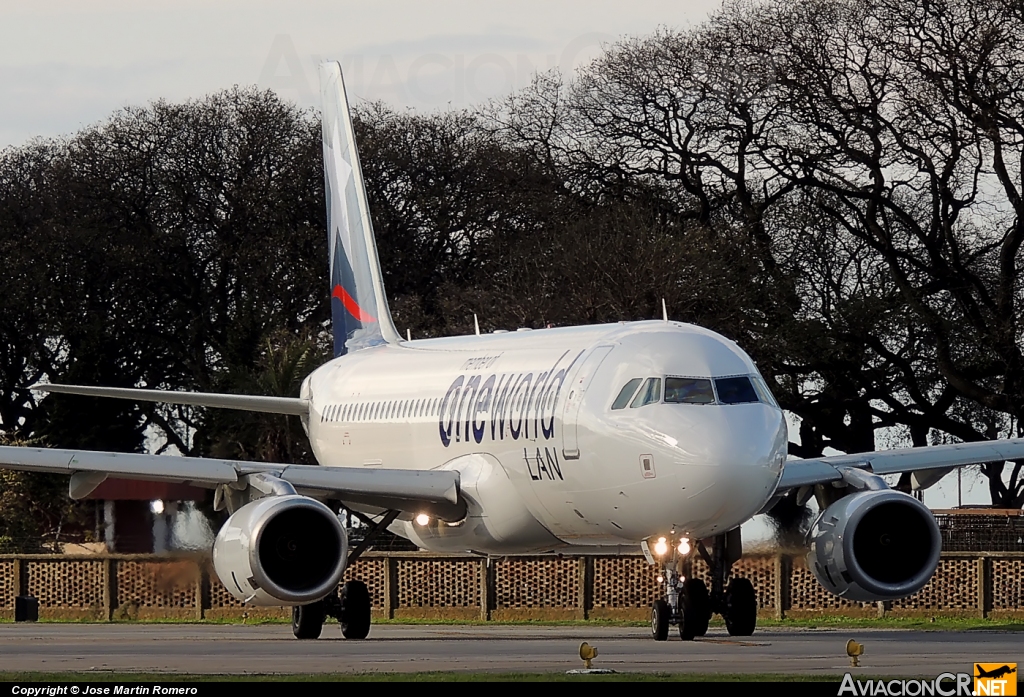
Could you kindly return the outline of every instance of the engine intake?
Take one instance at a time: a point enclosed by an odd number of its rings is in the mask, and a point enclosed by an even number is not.
[[[923,504],[907,494],[892,490],[876,490],[857,493],[844,497],[827,508],[818,517],[808,534],[808,564],[818,581],[829,591],[848,600],[869,602],[902,598],[916,593],[930,580],[938,564],[941,547],[940,532],[932,514]]]
[[[325,597],[336,588],[345,570],[348,544],[346,532],[338,519],[327,506],[309,497],[294,495],[270,496],[252,502],[237,510],[226,522],[218,534],[213,549],[213,560],[216,573],[224,585],[235,598],[256,605],[292,605],[310,603]]]

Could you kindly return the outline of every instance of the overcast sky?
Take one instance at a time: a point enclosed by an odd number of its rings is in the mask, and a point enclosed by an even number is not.
[[[430,109],[478,103],[529,83],[533,71],[558,66],[567,71],[595,56],[601,43],[656,30],[659,26],[684,27],[702,22],[722,0],[585,0],[520,0],[498,4],[461,0],[411,1],[294,0],[286,3],[263,0],[204,2],[189,0],[134,2],[118,0],[36,0],[28,3],[0,0],[0,147],[21,143],[33,137],[67,134],[102,119],[121,106],[144,104],[158,97],[180,102],[239,84],[266,86],[304,105],[315,106],[317,87],[315,65],[320,58],[341,59],[351,94],[357,99],[382,99],[402,108]]]

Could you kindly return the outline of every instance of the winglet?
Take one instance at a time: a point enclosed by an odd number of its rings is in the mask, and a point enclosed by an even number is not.
[[[320,65],[323,146],[330,261],[332,318],[335,356],[377,344],[400,342],[401,338],[393,324],[384,289],[350,111],[340,65],[336,62],[325,62]]]

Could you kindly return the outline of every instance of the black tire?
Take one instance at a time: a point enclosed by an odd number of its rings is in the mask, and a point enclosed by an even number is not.
[[[724,618],[729,634],[733,636],[751,636],[755,629],[758,609],[756,595],[752,584],[748,578],[734,578],[729,583],[725,596],[725,606]]]
[[[679,626],[680,636],[682,640],[691,640],[698,636],[704,636],[707,631],[711,613],[709,594],[705,583],[699,579],[689,579],[684,584],[682,620]]]
[[[371,621],[371,602],[366,584],[360,581],[349,581],[344,584],[341,593],[341,615],[340,622],[343,636],[347,639],[363,639],[367,637],[370,629]]]
[[[653,638],[657,641],[667,641],[668,635],[671,612],[669,605],[665,600],[660,599],[655,601],[652,607],[652,614],[651,625]]]
[[[293,606],[292,617],[292,627],[294,636],[299,639],[316,639],[321,635],[324,622],[326,618],[326,607],[322,600],[308,605]]]

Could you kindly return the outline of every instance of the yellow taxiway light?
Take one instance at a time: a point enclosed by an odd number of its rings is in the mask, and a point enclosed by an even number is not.
[[[846,651],[851,660],[851,667],[859,667],[860,665],[859,657],[864,654],[864,645],[859,643],[852,639],[847,642]]]

